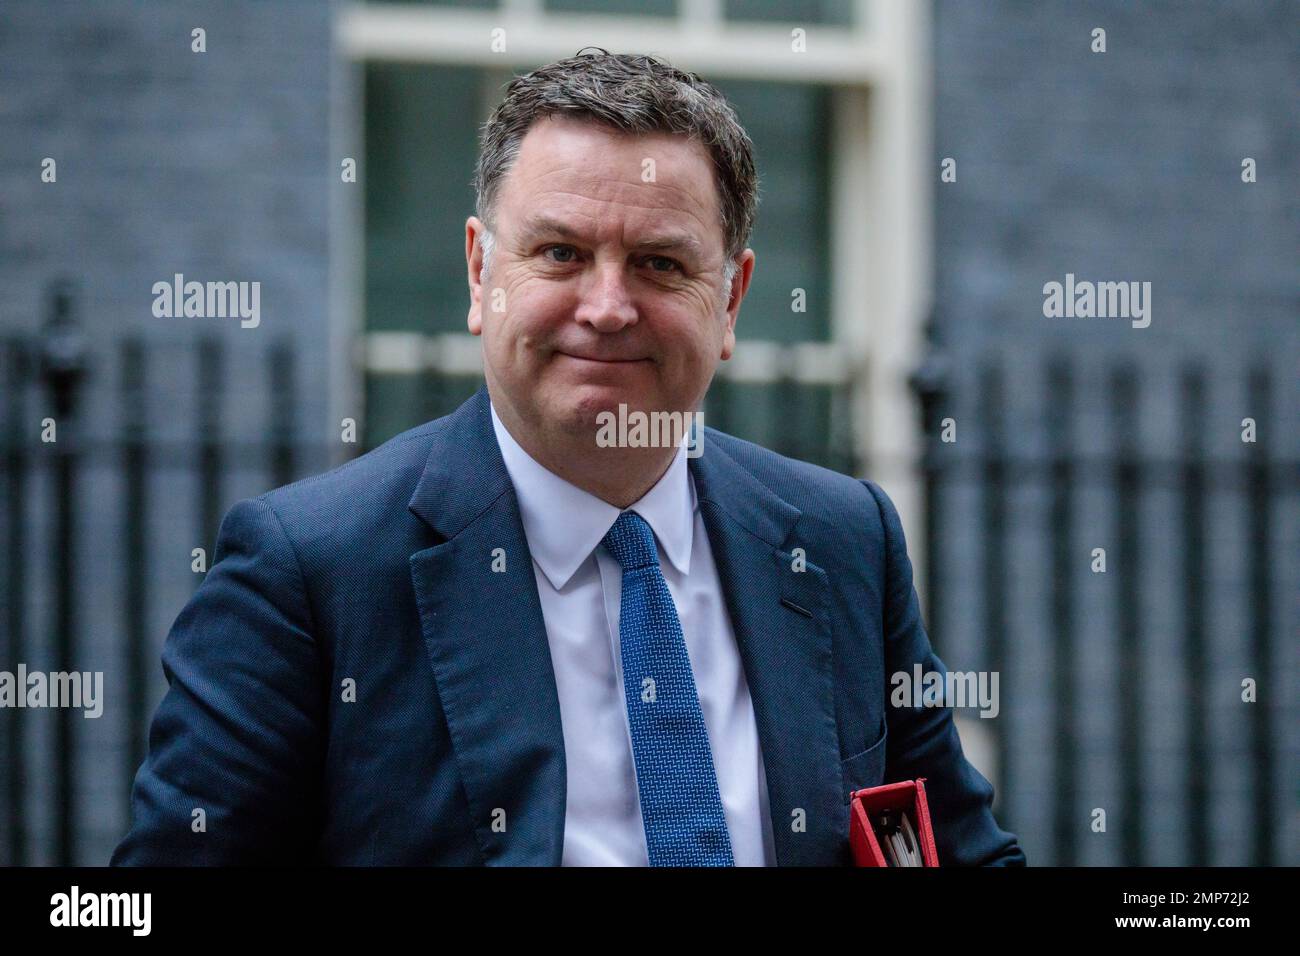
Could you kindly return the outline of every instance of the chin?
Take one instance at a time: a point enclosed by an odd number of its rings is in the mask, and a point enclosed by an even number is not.
[[[598,417],[603,411],[617,414],[620,403],[626,404],[629,410],[648,408],[642,396],[619,384],[584,383],[580,384],[566,384],[557,389],[556,401],[549,404],[553,411],[552,419],[565,431],[571,433],[594,434],[599,426]]]

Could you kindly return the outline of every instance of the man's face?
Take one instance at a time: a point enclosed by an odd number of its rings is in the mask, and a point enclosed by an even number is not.
[[[499,414],[539,439],[558,432],[595,437],[597,413],[626,403],[630,411],[691,411],[698,407],[719,361],[731,357],[738,308],[752,272],[753,252],[745,249],[729,288],[723,288],[724,246],[717,192],[708,151],[690,139],[666,134],[626,135],[593,123],[550,117],[534,123],[522,141],[518,157],[498,190],[490,274],[481,274],[477,238],[485,226],[474,216],[467,223],[467,253],[472,300],[467,323],[472,334],[484,336],[485,374]]]

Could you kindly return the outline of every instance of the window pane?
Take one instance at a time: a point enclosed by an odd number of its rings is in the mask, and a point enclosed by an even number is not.
[[[474,196],[471,182],[477,151],[477,132],[483,83],[481,70],[378,63],[369,65],[366,72],[365,162],[366,214],[366,325],[368,330],[464,331],[467,296],[463,251],[465,218],[474,211]]]
[[[829,331],[829,255],[828,240],[830,93],[823,87],[743,81],[720,81],[716,83],[736,109],[739,118],[754,144],[760,184],[757,220],[750,244],[756,254],[754,277],[742,307],[737,330],[738,336],[787,342],[827,339]],[[806,312],[791,311],[795,289],[803,289]]]
[[[644,15],[669,17],[677,15],[677,0],[546,0],[545,6],[547,11]]]
[[[499,5],[498,0],[370,0],[376,2],[414,5],[435,6],[462,9],[496,9]]]
[[[853,23],[853,0],[725,0],[724,15],[728,20],[777,21],[785,23],[806,23],[849,26]]]

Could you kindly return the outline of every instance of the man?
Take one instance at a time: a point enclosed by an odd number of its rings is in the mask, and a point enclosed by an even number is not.
[[[943,674],[922,627],[898,515],[879,487],[778,455],[710,428],[684,442],[611,439],[610,415],[690,415],[698,409],[718,364],[736,348],[735,323],[756,262],[748,246],[758,188],[750,141],[715,88],[652,58],[598,54],[564,60],[514,80],[483,130],[477,213],[466,224],[470,332],[482,337],[486,385],[453,414],[410,431],[337,470],[237,504],[223,520],[214,567],[171,631],[162,657],[170,688],[157,713],[133,796],[134,822],[113,863],[836,865],[848,863],[848,793],[889,780],[925,777],[942,863],[1024,863],[1015,839],[994,823],[991,786],[965,760],[948,709],[887,707],[887,678],[918,663]]]

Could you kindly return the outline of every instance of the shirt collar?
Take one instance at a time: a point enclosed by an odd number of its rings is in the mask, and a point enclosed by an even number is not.
[[[506,468],[514,485],[529,549],[534,559],[555,589],[561,590],[605,536],[621,512],[617,508],[556,475],[532,458],[515,440],[490,404],[492,423]],[[683,445],[660,480],[636,502],[629,506],[647,521],[669,561],[682,575],[689,572],[697,500]]]

